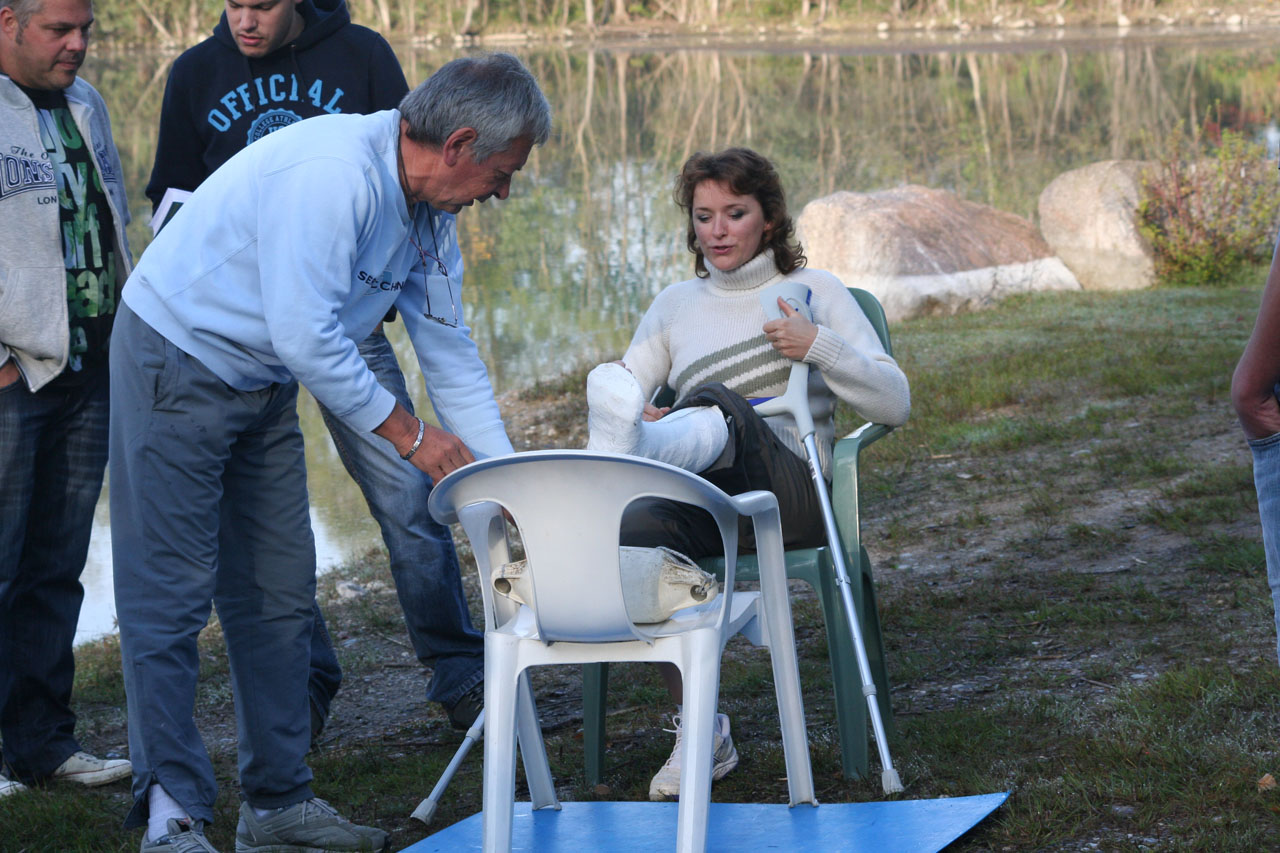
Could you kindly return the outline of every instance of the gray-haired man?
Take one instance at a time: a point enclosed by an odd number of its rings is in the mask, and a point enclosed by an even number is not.
[[[511,452],[485,370],[461,316],[461,265],[453,214],[475,201],[507,197],[513,175],[550,132],[550,108],[532,76],[514,57],[496,54],[451,61],[404,99],[400,111],[315,117],[278,131],[247,147],[205,180],[152,244],[125,287],[112,349],[111,507],[116,589],[135,769],[132,826],[150,815],[143,850],[168,851],[175,844],[202,845],[216,790],[211,765],[190,715],[197,669],[196,637],[216,601],[231,660],[239,733],[242,803],[236,843],[240,852],[300,845],[329,850],[383,849],[386,833],[352,825],[314,796],[304,758],[310,738],[306,687],[315,574],[302,448],[295,407],[298,383],[352,427],[380,435],[409,463],[436,480],[474,458]],[[425,425],[381,386],[355,348],[394,304],[403,317],[443,430]]]

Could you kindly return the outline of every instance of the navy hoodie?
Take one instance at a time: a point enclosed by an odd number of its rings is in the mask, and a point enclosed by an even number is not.
[[[154,166],[146,193],[155,209],[167,188],[194,190],[206,177],[242,148],[272,131],[309,117],[337,113],[368,113],[397,107],[409,87],[390,45],[376,32],[352,23],[344,0],[304,0],[297,6],[306,23],[298,39],[257,60],[241,54],[230,31],[225,12],[211,37],[186,51],[174,62],[165,90]]]

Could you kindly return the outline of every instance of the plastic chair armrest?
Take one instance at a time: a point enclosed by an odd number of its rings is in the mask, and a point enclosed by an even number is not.
[[[762,516],[770,510],[778,512],[778,504],[776,495],[766,490],[754,490],[729,497],[731,502],[740,514],[749,516],[758,522],[757,516]]]
[[[780,512],[776,496],[769,491],[753,491],[730,498],[740,513],[751,517],[755,536],[758,580],[766,614],[759,622],[762,631],[759,641],[774,650],[779,642],[784,642],[794,650],[794,637],[790,635],[791,617],[787,587],[787,571]],[[731,561],[726,561],[725,588],[727,592],[732,579],[728,567]]]
[[[887,425],[868,422],[837,441],[836,446],[837,448],[849,441],[849,448],[858,451],[892,432],[896,428]]]

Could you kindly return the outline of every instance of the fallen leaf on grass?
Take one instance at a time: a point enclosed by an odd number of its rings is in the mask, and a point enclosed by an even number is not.
[[[1257,789],[1261,792],[1276,788],[1277,786],[1277,781],[1270,773],[1266,773],[1256,782]]]

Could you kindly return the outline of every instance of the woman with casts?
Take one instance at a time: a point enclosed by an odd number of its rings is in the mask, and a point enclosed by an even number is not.
[[[822,469],[829,480],[836,401],[843,401],[865,419],[895,426],[906,422],[910,406],[908,381],[845,286],[830,273],[806,268],[777,172],[767,159],[747,148],[732,148],[715,154],[697,153],[686,162],[675,184],[675,200],[688,217],[687,246],[694,256],[695,277],[661,290],[641,321],[622,360],[597,366],[588,377],[589,449],[633,454],[663,461],[697,473],[729,494],[764,488],[778,495],[786,548],[813,547],[826,541],[821,516],[797,426],[790,415],[759,416],[752,405],[784,393],[793,359],[810,363],[809,394]],[[694,559],[719,553],[722,545],[710,515],[676,502],[651,499],[634,503],[623,519],[621,545],[670,547]],[[682,685],[677,667],[662,663],[660,671],[676,706],[674,752],[651,782],[650,798],[658,801],[679,795]],[[778,297],[779,318],[771,319],[760,299],[762,292],[785,281],[806,287],[812,321]],[[717,714],[713,778],[720,779],[738,764],[727,715]],[[676,405],[661,409],[647,402],[663,384],[676,391]],[[749,522],[740,531],[740,548],[755,548]]]

